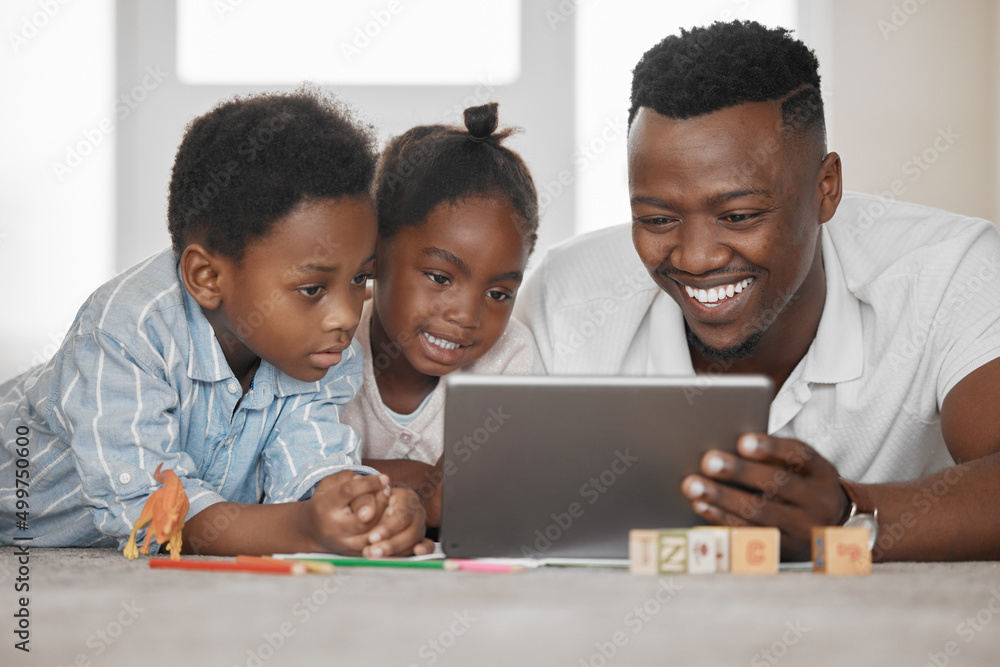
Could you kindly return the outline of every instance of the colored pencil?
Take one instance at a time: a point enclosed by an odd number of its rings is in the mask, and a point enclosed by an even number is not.
[[[335,572],[335,566],[330,563],[305,560],[282,560],[274,559],[273,556],[265,556],[261,557],[245,555],[238,555],[236,558],[237,563],[286,563],[290,562],[299,563],[303,565],[308,573],[325,574],[331,574]]]
[[[336,566],[355,567],[385,567],[431,569],[444,569],[444,560],[424,560],[418,561],[394,559],[374,559],[345,557],[343,558],[309,558],[281,559],[284,563],[293,560],[297,563],[302,563],[309,561],[332,564]]]
[[[451,571],[462,571],[486,573],[516,573],[525,571],[526,568],[522,565],[505,563],[487,562],[465,559],[449,559],[445,561],[445,569]]]
[[[255,573],[284,574],[296,575],[305,574],[307,570],[303,564],[278,561],[273,563],[255,562],[188,560],[173,561],[168,558],[152,558],[148,560],[150,568],[214,571],[248,572]]]

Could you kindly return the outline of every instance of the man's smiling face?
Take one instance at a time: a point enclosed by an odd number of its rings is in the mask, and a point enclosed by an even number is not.
[[[821,202],[820,175],[826,165],[821,139],[782,132],[780,102],[745,103],[688,119],[671,119],[646,108],[639,109],[629,133],[628,158],[634,246],[653,279],[679,304],[686,321],[692,346],[707,358],[730,361],[748,356],[760,344],[779,345],[785,333],[805,325],[793,321],[803,284],[821,285],[823,273],[819,249],[820,224],[833,215]]]

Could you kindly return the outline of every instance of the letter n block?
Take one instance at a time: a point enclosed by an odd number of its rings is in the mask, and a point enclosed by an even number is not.
[[[777,528],[767,527],[733,527],[731,531],[731,572],[738,574],[776,574],[778,570],[780,547],[780,533]]]
[[[846,527],[837,526],[833,527],[812,527],[812,545],[813,571],[833,575],[857,575],[870,574],[872,567],[872,555],[869,548],[870,532],[868,528],[859,526]]]

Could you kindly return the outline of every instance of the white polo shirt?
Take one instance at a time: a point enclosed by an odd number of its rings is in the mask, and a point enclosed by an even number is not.
[[[1000,272],[1000,236],[992,223],[926,207],[852,193],[845,195],[834,218],[822,226],[822,246],[828,293],[815,340],[770,404],[769,433],[804,440],[831,461],[845,477],[867,483],[913,480],[953,464],[940,430],[940,407],[948,391],[971,371],[1000,356],[1000,291],[995,288]],[[575,238],[550,250],[519,296],[515,314],[532,329],[545,367],[550,374],[684,375],[694,373],[680,309],[648,276],[632,245],[630,225],[620,225]]]

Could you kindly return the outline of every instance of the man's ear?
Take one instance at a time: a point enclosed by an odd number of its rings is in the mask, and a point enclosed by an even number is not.
[[[222,302],[222,293],[220,287],[220,274],[228,268],[224,257],[206,248],[198,243],[192,243],[185,248],[180,259],[181,277],[188,292],[204,309],[215,310]]]
[[[826,155],[820,168],[818,178],[819,198],[819,223],[824,223],[830,220],[836,212],[842,197],[842,183],[841,160],[837,152],[831,152]]]

